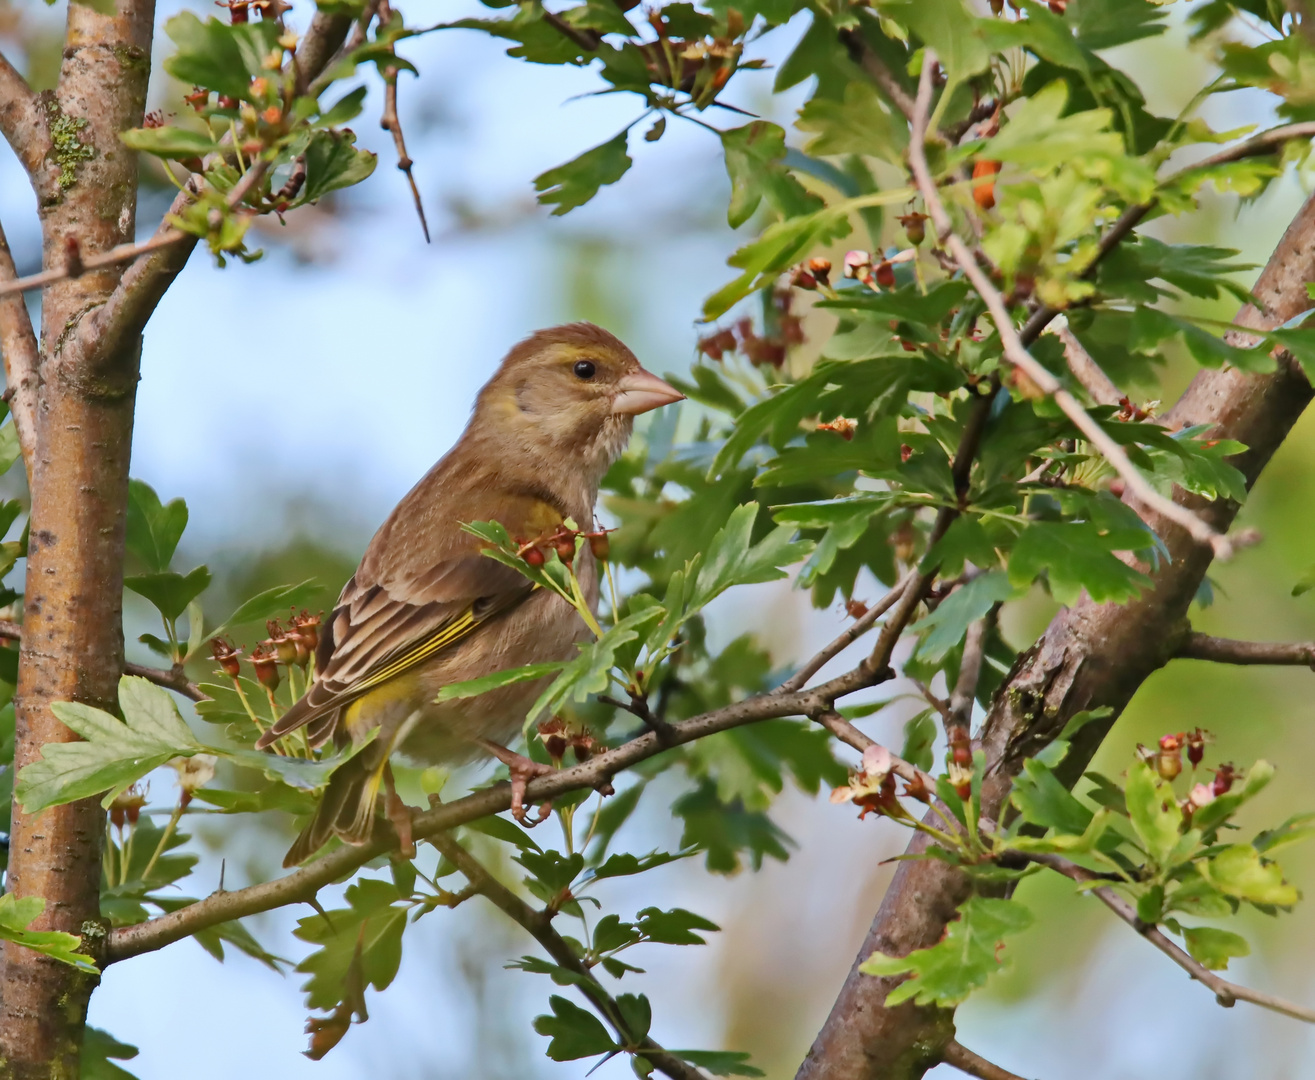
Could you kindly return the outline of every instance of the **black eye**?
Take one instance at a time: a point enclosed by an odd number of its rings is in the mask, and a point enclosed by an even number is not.
[[[596,375],[596,367],[593,362],[586,360],[580,360],[575,363],[573,367],[573,372],[576,377],[582,380],[590,380]]]

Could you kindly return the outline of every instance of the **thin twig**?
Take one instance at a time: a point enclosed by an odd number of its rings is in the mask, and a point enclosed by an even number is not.
[[[870,629],[897,601],[907,587],[916,577],[916,571],[909,571],[887,593],[883,598],[870,608],[830,643],[817,653],[794,674],[780,685],[780,690],[791,691],[800,689],[827,663]]]
[[[169,227],[146,241],[119,245],[104,252],[84,256],[77,266],[60,266],[21,278],[13,278],[0,281],[0,297],[35,289],[43,288],[59,281],[101,268],[131,261],[140,256],[174,244],[190,235]]]
[[[597,52],[602,42],[602,36],[593,30],[582,30],[573,26],[558,15],[546,9],[540,3],[538,6],[544,21],[584,51],[590,53]]]
[[[1235,665],[1262,665],[1315,667],[1315,642],[1295,643],[1278,643],[1243,641],[1217,637],[1192,631],[1174,653],[1175,658],[1197,659]]]
[[[124,674],[139,676],[165,688],[173,690],[194,701],[208,700],[208,696],[200,690],[198,685],[188,680],[182,665],[176,665],[169,670],[128,663],[124,664]],[[22,641],[22,626],[10,620],[0,620],[0,640]]]
[[[1091,444],[1098,449],[1123,479],[1127,490],[1147,508],[1185,529],[1196,542],[1211,547],[1217,557],[1227,559],[1233,551],[1231,542],[1194,513],[1160,494],[1152,487],[1119,446],[1045,367],[1032,358],[1020,339],[1003,298],[978,265],[967,245],[956,233],[927,166],[924,144],[931,91],[932,50],[928,50],[921,76],[909,148],[909,158],[917,188],[936,227],[937,236],[985,302],[1000,335],[1006,360],[1055,402]]]
[[[1023,1080],[1023,1078],[991,1062],[963,1046],[952,1038],[942,1047],[941,1060],[966,1074],[982,1080]]]
[[[823,710],[812,718],[839,740],[862,754],[869,748],[880,745],[834,710]],[[916,788],[931,792],[936,791],[936,781],[932,776],[906,760],[888,751],[891,762],[891,771]]]
[[[1237,1000],[1243,1000],[1308,1023],[1315,1023],[1315,1010],[1228,981],[1206,968],[1170,939],[1154,924],[1146,923],[1139,919],[1132,904],[1110,887],[1101,885],[1088,890],[1102,900],[1110,910],[1168,956],[1192,977],[1214,992],[1217,1002],[1224,1007],[1232,1007]],[[1077,882],[1086,883],[1096,879],[1096,875],[1082,867],[1058,856],[1047,854],[1030,854],[1026,858],[1052,869]]]
[[[429,836],[429,842],[466,877],[472,887],[533,936],[558,965],[572,972],[580,980],[574,984],[596,1007],[616,1032],[621,1044],[632,1052],[641,1053],[657,1069],[675,1080],[705,1080],[704,1074],[647,1037],[635,1039],[615,1001],[581,961],[568,943],[553,929],[549,912],[534,909],[513,893],[445,831]]]
[[[988,625],[987,617],[976,621],[969,626],[966,634],[958,676],[949,701],[949,715],[946,720],[946,727],[956,726],[966,728],[970,727],[972,708],[975,698],[982,668]]]
[[[1118,406],[1124,397],[1123,394],[1079,341],[1065,322],[1051,328],[1051,332],[1061,341],[1067,366],[1074,377],[1097,405]]]
[[[385,84],[385,102],[380,122],[380,127],[392,134],[398,159],[397,168],[405,174],[411,191],[426,243],[430,243],[430,235],[420,193],[413,175],[413,162],[407,152],[405,141],[397,110],[397,86],[399,70],[396,66],[386,65],[382,72]],[[378,9],[381,23],[391,21],[391,9],[388,0],[379,0]]]
[[[3,357],[8,404],[30,484],[32,463],[36,444],[36,409],[40,378],[39,359],[39,345],[26,303],[21,294],[6,295],[0,291],[0,353]],[[4,232],[0,227],[0,289],[18,278],[16,267]]]

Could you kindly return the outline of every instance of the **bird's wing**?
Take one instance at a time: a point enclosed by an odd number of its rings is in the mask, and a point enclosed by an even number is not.
[[[299,727],[338,710],[375,687],[412,668],[469,635],[481,623],[525,599],[534,588],[530,582],[513,569],[475,552],[460,553],[416,572],[386,574],[383,581],[367,584],[358,581],[361,571],[344,588],[339,604],[327,621],[317,655],[318,670],[310,690],[284,714],[256,744],[261,749]],[[332,722],[316,725],[317,741],[324,742],[334,729]]]

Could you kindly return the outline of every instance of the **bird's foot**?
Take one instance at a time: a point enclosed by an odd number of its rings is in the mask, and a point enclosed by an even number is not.
[[[489,740],[475,739],[479,745],[509,768],[512,791],[511,812],[518,823],[530,829],[548,818],[551,811],[551,801],[541,805],[537,817],[531,819],[525,805],[525,791],[530,780],[552,774],[556,771],[552,766],[539,763]]]
[[[417,854],[412,834],[412,810],[402,800],[396,791],[391,766],[386,766],[384,777],[386,794],[385,801],[385,814],[397,834],[399,841],[399,853],[403,858],[412,859]]]

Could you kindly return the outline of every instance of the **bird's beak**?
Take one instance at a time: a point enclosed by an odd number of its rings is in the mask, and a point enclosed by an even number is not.
[[[617,392],[613,399],[612,413],[624,415],[637,415],[684,399],[684,395],[666,382],[643,369],[623,377],[617,384]]]

